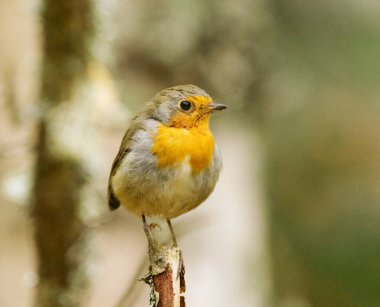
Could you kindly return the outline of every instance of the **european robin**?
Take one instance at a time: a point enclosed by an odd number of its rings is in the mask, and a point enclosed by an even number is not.
[[[131,212],[142,216],[145,224],[145,216],[157,216],[167,219],[171,230],[170,220],[193,209],[202,203],[212,192],[217,182],[222,165],[222,158],[209,127],[210,115],[216,110],[223,110],[227,106],[215,102],[205,91],[194,85],[180,85],[165,89],[155,95],[142,112],[133,118],[129,128],[123,137],[119,151],[113,163],[109,179],[108,191],[109,207],[113,211],[121,205]]]

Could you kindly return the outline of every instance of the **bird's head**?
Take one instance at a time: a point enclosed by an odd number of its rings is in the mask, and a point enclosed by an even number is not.
[[[165,125],[178,128],[184,128],[188,129],[204,125],[208,125],[212,112],[225,109],[227,106],[213,101],[213,100],[205,91],[194,85],[180,85],[163,90],[154,96],[150,109],[150,113],[158,120]]]

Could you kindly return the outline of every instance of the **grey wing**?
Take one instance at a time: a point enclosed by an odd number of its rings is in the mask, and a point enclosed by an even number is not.
[[[120,202],[117,198],[113,192],[112,185],[112,178],[115,174],[118,168],[127,154],[131,151],[130,147],[134,136],[137,131],[144,128],[143,121],[150,118],[156,121],[158,120],[151,116],[150,112],[146,112],[147,114],[143,112],[138,115],[132,119],[131,125],[125,134],[121,143],[119,151],[112,165],[112,166],[109,178],[108,187],[108,202],[110,210],[115,210],[120,206]]]
[[[131,133],[131,129],[132,128],[128,129],[124,136],[120,146],[119,151],[113,162],[111,170],[109,177],[108,186],[108,201],[109,209],[111,210],[115,210],[120,207],[120,203],[113,192],[112,185],[112,178],[116,171],[118,167],[121,163],[126,155],[130,152],[128,145]]]

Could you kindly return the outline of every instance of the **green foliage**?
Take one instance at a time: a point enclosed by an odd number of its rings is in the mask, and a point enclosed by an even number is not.
[[[300,1],[273,1],[272,5],[277,29],[277,47],[275,73],[264,87],[269,108],[264,133],[266,144],[266,185],[271,224],[271,248],[273,255],[274,286],[278,306],[298,296],[312,306],[378,306],[380,302],[378,287],[380,280],[380,266],[377,259],[380,254],[379,228],[380,218],[380,182],[379,178],[380,168],[380,107],[377,101],[380,63],[377,56],[380,52],[380,33],[375,16],[379,16],[379,12],[368,12],[367,4],[319,1],[307,4]]]
[[[380,295],[377,289],[380,279],[380,268],[377,257],[380,253],[380,231],[378,226],[380,221],[379,200],[380,144],[377,140],[380,132],[380,115],[377,109],[368,107],[353,100],[335,96],[318,101],[283,118],[268,134],[267,185],[272,220],[272,243],[278,287],[284,290],[291,282],[315,306],[376,306],[380,299]],[[292,264],[288,276],[278,272],[290,263]],[[290,255],[281,250],[284,245],[291,250]]]

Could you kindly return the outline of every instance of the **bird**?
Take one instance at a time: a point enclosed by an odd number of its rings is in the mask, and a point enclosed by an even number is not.
[[[145,228],[146,224],[146,216],[156,216],[166,219],[169,225],[175,246],[177,244],[170,220],[188,212],[203,203],[213,191],[218,180],[222,165],[222,157],[209,126],[211,114],[215,111],[220,111],[226,109],[226,105],[214,101],[203,89],[191,84],[186,84],[167,88],[156,94],[146,105],[144,109],[133,118],[123,138],[118,152],[113,162],[109,177],[108,188],[108,202],[110,210],[115,210],[121,206],[133,213],[142,217]]]

